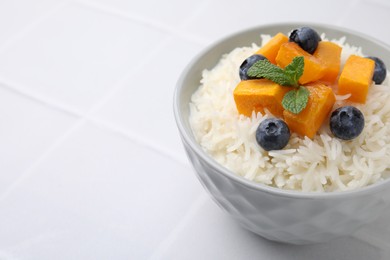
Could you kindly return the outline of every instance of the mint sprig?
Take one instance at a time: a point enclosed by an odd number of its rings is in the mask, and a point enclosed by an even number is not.
[[[293,113],[298,114],[306,107],[310,93],[304,86],[300,86],[298,80],[302,76],[304,68],[304,56],[300,56],[294,58],[290,64],[283,69],[271,63],[267,60],[260,60],[255,63],[251,66],[247,72],[248,76],[255,78],[265,78],[270,80],[282,86],[287,86],[294,87],[297,88],[286,93],[283,99],[282,104],[283,108]]]
[[[292,90],[286,93],[282,101],[282,106],[286,109],[293,113],[297,114],[301,112],[306,106],[308,102],[308,98],[310,94],[306,87],[300,86],[296,90]]]

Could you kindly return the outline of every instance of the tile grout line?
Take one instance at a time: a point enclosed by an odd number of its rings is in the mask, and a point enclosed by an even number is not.
[[[106,121],[95,118],[88,114],[81,114],[60,106],[56,102],[50,103],[35,97],[31,97],[23,92],[19,93],[16,89],[16,92],[24,96],[30,97],[34,100],[47,105],[51,108],[80,118],[61,136],[48,148],[43,152],[41,156],[32,163],[13,184],[0,195],[0,201],[6,198],[10,192],[22,182],[25,178],[29,176],[32,171],[60,145],[75,131],[83,124],[87,122],[94,124],[95,126],[99,126],[115,134],[118,134],[131,142],[145,147],[183,166],[188,167],[188,161],[180,159],[176,154],[160,145],[157,145],[140,136],[132,134],[125,130]],[[15,88],[4,85],[0,85],[0,87],[4,87],[11,91],[15,91]]]
[[[185,20],[179,27],[182,33],[185,27],[186,26],[197,18],[207,6],[210,3],[206,0],[202,0],[197,8],[192,12],[190,16],[188,16]]]
[[[77,109],[71,108],[71,107],[61,103],[57,100],[50,100],[50,98],[46,96],[33,93],[33,92],[26,90],[27,88],[22,85],[21,84],[4,77],[0,75],[0,86],[2,86],[13,92],[21,95],[48,106],[53,109],[54,109],[79,117],[86,117],[91,114],[95,112],[100,108],[111,98],[118,92],[125,87],[124,83],[128,80],[135,74],[145,67],[149,61],[151,61],[153,57],[167,45],[173,38],[172,36],[168,36],[159,42],[158,47],[154,48],[137,66],[137,67],[126,72],[118,81],[113,84],[113,88],[110,90],[108,90],[105,96],[97,101],[94,105],[84,113]]]
[[[15,181],[6,189],[0,194],[0,202],[7,198],[10,193],[25,179],[29,176],[30,176],[37,166],[39,166],[41,162],[45,160],[51,153],[53,151],[69,136],[76,130],[84,123],[85,119],[80,119],[71,127],[59,138],[53,142],[51,146],[42,153],[39,158],[34,161],[21,175],[16,181]]]
[[[145,16],[136,14],[137,13],[131,13],[124,11],[118,9],[109,5],[86,0],[74,0],[73,2],[81,5],[88,8],[118,17],[123,18],[157,29],[170,33],[174,33],[176,31],[171,27],[162,23],[159,23],[151,19],[145,18]]]
[[[147,147],[160,154],[167,157],[172,160],[183,165],[188,166],[187,161],[183,161],[168,149],[166,149],[162,146],[156,145],[150,142],[146,139],[139,136],[132,135],[127,131],[108,122],[91,117],[91,115],[100,108],[118,92],[125,87],[123,83],[127,81],[133,75],[142,68],[160,51],[171,41],[172,41],[177,34],[181,35],[183,33],[169,26],[157,22],[150,19],[146,19],[138,15],[132,15],[128,13],[106,5],[83,0],[76,0],[81,4],[87,7],[93,8],[106,13],[136,21],[167,32],[171,35],[161,42],[157,48],[150,52],[146,59],[143,60],[143,64],[139,65],[136,69],[128,73],[120,80],[116,83],[112,91],[109,93],[89,110],[87,112],[85,116],[90,122],[104,127],[107,129],[119,134],[134,142],[136,142]],[[185,22],[181,24],[180,28],[184,27],[186,23],[198,15],[207,2],[206,0],[203,0],[199,7],[189,17]],[[200,42],[203,44],[205,40],[197,40],[198,44]]]
[[[183,231],[186,226],[190,223],[190,221],[193,217],[207,201],[208,197],[206,193],[202,193],[194,203],[192,203],[191,207],[176,226],[158,246],[149,259],[152,260],[161,259],[166,253],[174,244],[176,240]],[[193,20],[200,14],[203,9],[207,5],[207,1],[203,0],[199,7],[194,11],[190,17],[188,17],[184,23],[179,26],[181,32],[186,24],[190,23]],[[207,44],[209,41],[202,41],[202,44]]]
[[[204,45],[209,43],[210,41],[200,36],[185,32],[183,28],[189,19],[190,21],[193,17],[192,15],[178,27],[181,29],[177,29],[161,22],[159,22],[149,18],[145,18],[144,16],[133,13],[122,11],[114,7],[104,4],[94,2],[85,0],[75,0],[78,4],[109,14],[119,17],[131,20],[140,24],[148,26],[168,33],[175,36],[189,40],[198,44]],[[206,1],[207,0],[203,0],[199,8],[203,6]],[[196,10],[192,12],[197,14],[200,10]]]
[[[64,104],[58,103],[60,102],[56,100],[52,100],[48,97],[40,95],[35,94],[29,91],[23,86],[10,80],[0,76],[0,87],[2,87],[14,93],[46,106],[54,110],[57,110],[64,113],[77,117],[83,117],[83,113],[80,111]]]
[[[143,145],[152,150],[166,156],[172,160],[183,165],[188,166],[187,161],[182,160],[169,150],[151,143],[144,139],[130,134],[122,129],[102,120],[91,117],[91,114],[101,107],[113,96],[124,87],[123,83],[146,64],[153,56],[156,53],[164,47],[167,43],[173,39],[173,34],[160,42],[159,47],[149,54],[142,64],[135,69],[130,71],[116,83],[114,85],[114,89],[106,96],[85,113],[63,104],[59,104],[58,101],[51,100],[47,97],[35,94],[17,86],[21,85],[3,77],[0,77],[0,83],[3,83],[2,86],[18,94],[31,99],[47,106],[52,109],[53,109],[78,117],[80,119],[52,144],[38,159],[34,161],[11,186],[0,195],[0,201],[7,197],[24,179],[30,175],[33,170],[70,135],[84,123],[88,121],[96,125],[100,125],[113,132],[118,133],[125,137],[131,141]],[[69,2],[63,2],[58,5],[13,36],[4,44],[0,46],[0,52],[4,50],[27,33],[60,9],[69,4]],[[96,9],[106,12],[111,12],[106,9],[101,10],[101,6]],[[115,14],[122,16],[125,14],[115,12]],[[175,35],[179,33],[176,31],[171,31]],[[127,18],[132,18],[127,15],[126,15]]]
[[[45,13],[38,18],[34,20],[33,20],[26,26],[13,35],[10,36],[8,40],[7,40],[2,44],[0,46],[0,53],[7,49],[7,48],[13,44],[22,37],[51,16],[61,9],[69,4],[67,1],[62,2]]]
[[[25,35],[58,11],[68,5],[68,1],[64,1],[54,7],[38,18],[34,20],[25,27],[13,35],[6,41],[0,45],[0,53],[5,50]],[[10,192],[26,177],[27,177],[32,170],[37,165],[56,147],[60,144],[62,140],[74,131],[80,125],[82,121],[77,123],[66,132],[63,136],[58,139],[36,160],[27,168],[17,180],[8,187],[5,191],[0,194],[0,201],[7,197]],[[41,97],[37,97],[33,94],[22,90],[20,88],[16,88],[14,84],[9,85],[9,81],[1,77],[0,82],[1,83],[0,87],[3,87],[10,91],[33,100],[50,107],[62,111],[66,113],[74,116],[78,116],[79,112],[65,106],[59,105],[53,105],[53,102]]]
[[[116,134],[119,134],[132,142],[143,146],[184,166],[188,166],[187,161],[184,161],[174,153],[162,146],[154,144],[139,136],[130,133],[121,128],[102,120],[93,117],[92,114],[100,108],[113,96],[124,87],[124,82],[146,65],[148,61],[152,59],[157,52],[164,48],[168,42],[172,40],[172,36],[169,36],[160,42],[159,46],[156,48],[145,58],[141,64],[134,69],[129,71],[119,80],[114,85],[113,89],[105,96],[94,105],[85,113],[60,103],[55,100],[51,100],[47,97],[35,94],[29,91],[26,91],[27,88],[19,87],[21,85],[10,80],[0,76],[0,87],[6,88],[8,90],[37,102],[43,104],[52,109],[77,117],[79,118],[72,127],[55,141],[53,145],[48,148],[41,156],[31,164],[11,186],[0,195],[0,201],[7,197],[9,193],[23,181],[43,160],[70,135],[85,122],[89,122],[106,129]]]
[[[161,259],[161,258],[174,243],[177,238],[183,231],[185,227],[186,227],[193,217],[208,200],[209,197],[208,197],[206,193],[202,193],[191,205],[189,209],[179,222],[175,227],[167,236],[157,247],[157,248],[154,252],[149,259],[150,260],[154,260]]]
[[[169,36],[161,41],[159,45],[150,52],[143,61],[135,69],[131,70],[127,73],[119,80],[114,85],[113,89],[95,104],[85,113],[84,118],[88,120],[89,122],[102,127],[106,128],[106,129],[125,137],[131,141],[147,147],[148,148],[182,165],[186,165],[187,161],[182,160],[172,152],[160,145],[157,145],[138,135],[132,134],[130,132],[107,121],[93,117],[93,114],[106,104],[111,98],[121,90],[126,87],[125,82],[147,65],[149,61],[151,61],[156,54],[162,50],[169,42],[173,40],[173,36]]]
[[[14,82],[8,80],[0,77],[0,82],[4,83],[0,85],[8,90],[31,99],[36,102],[46,105],[50,108],[80,118],[75,124],[78,125],[82,122],[89,122],[97,126],[103,127],[107,130],[120,135],[130,141],[139,145],[144,146],[148,149],[150,149],[155,152],[170,159],[171,160],[184,166],[188,166],[188,161],[183,160],[174,153],[160,145],[157,145],[138,135],[130,133],[122,128],[103,120],[93,117],[91,114],[97,110],[102,106],[123,87],[123,83],[135,72],[133,70],[128,73],[117,83],[112,91],[104,98],[85,113],[73,109],[56,101],[50,100],[41,96],[33,94],[29,92],[16,87]],[[160,44],[162,49],[167,44],[165,43],[172,39],[168,38]],[[65,140],[64,136],[60,136],[55,142],[59,142],[59,140]],[[144,66],[141,64],[136,71]],[[161,48],[155,48],[156,52]],[[66,131],[66,137],[70,135]],[[24,178],[24,172],[20,178]],[[61,142],[56,145],[56,147],[61,144]],[[54,149],[48,148],[50,151]],[[35,165],[35,161],[31,164]],[[19,183],[19,179],[15,181]],[[153,54],[149,57],[152,58]]]
[[[189,163],[188,160],[183,160],[180,158],[173,152],[161,145],[157,145],[143,137],[135,134],[132,134],[128,131],[111,123],[101,120],[87,116],[86,116],[85,120],[95,125],[95,126],[99,126],[114,133],[124,137],[128,140],[132,142],[145,147],[157,153],[162,156],[166,157],[175,162],[185,167],[189,167]]]
[[[86,112],[86,116],[88,116],[92,114],[101,108],[106,103],[116,94],[121,90],[126,87],[124,83],[137,73],[141,71],[148,63],[148,62],[152,61],[153,57],[161,51],[163,50],[163,48],[174,38],[171,36],[167,36],[167,37],[160,42],[159,42],[158,46],[148,53],[142,61],[137,66],[137,67],[125,73],[118,81],[114,83],[112,89],[107,92],[105,96],[98,101]]]
[[[139,142],[139,138],[135,138],[119,128],[109,124],[106,122],[91,117],[90,115],[101,107],[120,90],[125,87],[122,84],[143,67],[153,58],[154,54],[161,50],[167,43],[173,39],[173,35],[166,37],[159,45],[159,47],[150,52],[147,58],[142,60],[144,62],[135,69],[130,71],[115,84],[113,90],[85,113],[64,104],[62,104],[55,100],[51,100],[47,97],[35,94],[26,90],[25,88],[16,87],[21,85],[10,80],[0,76],[0,83],[9,90],[21,95],[32,99],[53,109],[55,109],[77,117],[87,119],[92,122],[106,127],[109,129],[126,137],[132,141],[136,141],[145,145],[155,151],[159,151],[168,154],[168,157],[182,164],[186,164],[182,160],[178,159],[173,153],[161,147],[157,147],[146,140],[143,142]],[[30,30],[34,29],[39,24],[61,8],[72,3],[80,3],[83,5],[108,13],[134,20],[134,17],[126,13],[110,7],[108,6],[79,0],[77,1],[63,2],[28,26],[5,44],[0,47],[0,52]],[[135,17],[142,22],[161,29],[166,30],[172,34],[178,34],[177,30],[171,30],[171,28],[155,22],[151,23],[144,19],[140,19],[140,15]],[[200,6],[195,11],[195,15],[189,16],[189,20],[193,19],[205,4],[206,0],[203,0]],[[180,26],[183,27],[186,22],[185,22]]]
[[[163,151],[168,153],[170,158],[183,164],[184,162],[176,158],[171,152],[167,152],[166,149],[158,148],[149,142],[140,142],[138,136],[137,138],[122,129],[100,119],[90,116],[99,109],[111,98],[122,89],[125,87],[124,83],[147,64],[154,56],[158,52],[165,47],[168,42],[172,40],[172,36],[169,36],[161,41],[158,47],[153,50],[135,69],[129,71],[119,80],[115,83],[113,89],[102,98],[85,113],[81,112],[81,111],[60,103],[56,100],[51,100],[47,97],[35,94],[26,90],[27,88],[22,87],[17,83],[0,76],[0,85],[8,90],[28,98],[45,105],[51,108],[77,117],[86,119],[91,122],[105,127],[109,130],[118,133],[132,141],[136,141],[138,144],[142,143],[156,151]]]
[[[81,117],[84,116],[82,112],[76,109],[73,109],[64,104],[57,105],[59,101],[52,100],[47,101],[48,97],[38,95],[25,90],[27,88],[18,88],[18,83],[0,76],[0,84],[3,83],[5,87],[14,92],[33,99],[42,103],[48,105],[52,108],[58,109],[64,112]],[[157,48],[150,52],[147,58],[143,59],[143,62],[134,69],[126,73],[115,85],[113,90],[105,97],[85,113],[88,114],[95,112],[99,108],[121,89],[123,88],[122,83],[129,79],[133,75],[139,71],[143,67],[153,58],[154,54],[158,53],[169,41],[173,40],[173,35],[171,35],[162,40]],[[72,3],[80,3],[86,6],[108,13],[122,17],[133,18],[126,13],[107,6],[89,2],[82,0]],[[69,4],[69,2],[64,2],[46,14],[44,19],[39,19],[28,27],[30,30],[54,13],[60,8]],[[7,43],[0,47],[0,52],[7,46],[11,44],[29,30],[26,29],[18,34],[19,36],[14,39],[7,41]],[[153,22],[154,26],[160,27],[160,24]],[[161,27],[170,28],[165,26]],[[205,3],[205,0],[201,3]],[[148,21],[143,19],[141,20]]]
[[[183,37],[189,40],[194,40],[198,43],[205,45],[209,44],[210,42],[208,39],[195,34],[188,34],[186,30],[185,31],[185,27],[197,18],[207,6],[210,3],[206,0],[202,0],[199,5],[191,14],[191,15],[187,17],[183,23],[178,27],[179,29],[177,33],[178,38],[179,37]]]

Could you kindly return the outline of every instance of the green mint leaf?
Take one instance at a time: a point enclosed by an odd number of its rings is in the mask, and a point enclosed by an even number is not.
[[[295,89],[290,91],[286,93],[282,101],[282,106],[287,110],[293,113],[297,114],[299,113],[306,107],[310,93],[305,87],[301,86],[297,89]]]
[[[247,72],[248,76],[256,78],[265,78],[270,80],[280,85],[285,86],[292,86],[297,88],[286,93],[282,101],[282,106],[287,110],[293,113],[298,114],[306,107],[310,93],[305,87],[299,85],[298,82],[299,78],[302,76],[304,69],[304,56],[300,56],[294,58],[290,64],[283,69],[269,62],[267,59],[258,61],[251,66]]]
[[[285,67],[284,71],[290,78],[292,83],[293,82],[294,82],[296,87],[300,86],[298,85],[298,81],[301,76],[302,76],[304,69],[304,57],[302,56],[298,56],[300,57],[295,57],[290,64]]]
[[[281,68],[271,63],[267,60],[259,60],[251,66],[247,72],[248,76],[252,77],[261,78],[265,78],[270,80],[280,85],[285,86],[292,86],[296,85],[296,82],[293,82],[291,77],[285,73],[285,71]]]
[[[304,68],[304,56],[300,56],[294,58],[290,64],[283,69],[271,63],[267,59],[258,61],[251,66],[247,72],[248,76],[258,78],[265,78],[270,80],[280,85],[285,86],[290,86],[299,87],[298,82],[299,78],[302,76]]]

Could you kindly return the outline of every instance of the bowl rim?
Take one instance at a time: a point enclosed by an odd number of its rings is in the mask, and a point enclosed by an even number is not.
[[[224,37],[223,37],[209,45],[196,55],[192,59],[183,70],[176,84],[173,95],[173,110],[176,124],[182,138],[182,142],[187,144],[201,159],[205,161],[216,170],[220,174],[234,182],[253,190],[259,191],[278,196],[291,198],[308,199],[332,199],[362,196],[369,194],[378,192],[390,185],[390,178],[371,184],[367,186],[351,190],[328,192],[310,192],[294,190],[288,190],[270,186],[249,180],[235,173],[219,163],[202,149],[199,143],[195,141],[195,137],[191,138],[192,133],[192,129],[188,129],[184,126],[183,119],[183,115],[180,109],[180,102],[179,98],[181,93],[185,87],[184,82],[187,75],[195,64],[209,51],[225,41],[238,36],[238,35],[248,33],[254,30],[260,30],[273,27],[299,27],[303,26],[316,27],[321,27],[365,38],[369,41],[386,49],[390,52],[390,46],[383,42],[365,34],[351,29],[339,26],[308,22],[286,22],[282,23],[273,23],[250,27],[246,29],[237,31]]]

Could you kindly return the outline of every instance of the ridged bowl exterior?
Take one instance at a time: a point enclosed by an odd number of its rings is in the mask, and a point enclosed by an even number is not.
[[[215,44],[196,57],[183,72],[176,89],[174,100],[174,108],[175,116],[184,147],[200,181],[218,205],[245,228],[270,240],[294,244],[308,244],[328,241],[334,238],[350,234],[363,225],[378,217],[390,204],[390,184],[388,180],[354,191],[327,193],[307,193],[296,191],[287,191],[248,181],[220,165],[212,158],[203,151],[195,139],[188,121],[189,113],[188,105],[192,94],[199,85],[202,70],[212,68],[220,58],[222,54],[226,53],[236,47],[249,45],[253,42],[258,42],[260,34],[275,34],[279,32],[286,32],[303,25],[297,24],[278,24],[254,28],[231,36]],[[346,35],[348,43],[363,47],[367,54],[381,57],[386,63],[390,65],[390,48],[382,43],[371,40],[367,37],[344,29],[319,25],[309,25],[319,32],[325,32],[329,38],[339,38]]]
[[[233,181],[196,154],[189,145],[185,144],[186,151],[200,181],[218,205],[227,212],[245,228],[270,240],[294,244],[308,244],[328,241],[334,238],[350,234],[364,224],[376,218],[388,207],[390,195],[390,189],[382,189],[367,193],[358,193],[351,196],[344,196],[314,197],[293,197],[282,194],[268,192],[260,188],[254,188],[239,182]]]

